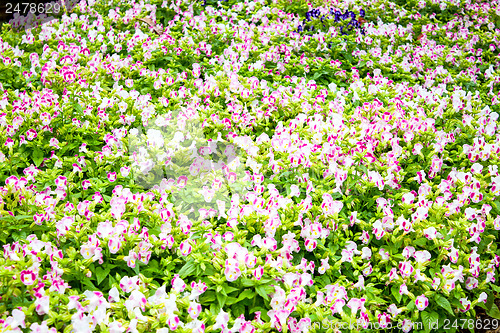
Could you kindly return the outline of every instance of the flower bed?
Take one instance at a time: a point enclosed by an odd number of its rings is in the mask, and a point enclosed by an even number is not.
[[[297,1],[117,1],[83,0],[62,17],[24,31],[24,18],[3,27],[0,34],[0,241],[0,327],[3,332],[289,332],[322,332],[391,329],[398,331],[452,331],[499,326],[500,311],[494,301],[499,289],[497,275],[500,259],[497,241],[500,222],[499,129],[498,125],[500,1],[418,1],[356,0],[309,4]],[[489,322],[474,320],[479,307],[492,317]]]

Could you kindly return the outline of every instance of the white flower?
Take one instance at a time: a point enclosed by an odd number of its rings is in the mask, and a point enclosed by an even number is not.
[[[482,292],[479,297],[478,300],[478,302],[484,302],[486,303],[488,297],[486,293],[484,292]]]
[[[154,148],[160,148],[164,146],[164,139],[162,134],[161,131],[154,129],[148,129],[147,133],[148,141],[148,146],[150,146]]]
[[[183,133],[178,131],[174,135],[173,141],[177,142],[175,143],[183,142],[185,138]]]

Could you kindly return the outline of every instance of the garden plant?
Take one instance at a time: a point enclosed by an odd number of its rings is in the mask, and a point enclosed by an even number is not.
[[[0,332],[160,332],[457,332],[493,330],[500,328],[500,311],[495,301],[499,297],[500,163],[499,91],[500,87],[500,0],[245,0],[79,0],[48,21],[41,15],[18,15],[0,27],[0,247]]]

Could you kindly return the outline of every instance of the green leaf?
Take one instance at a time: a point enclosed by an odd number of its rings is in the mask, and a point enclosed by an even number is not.
[[[273,283],[275,281],[272,279],[262,279],[258,281],[258,284],[261,285],[269,285]]]
[[[6,243],[6,241],[9,235],[10,235],[6,230],[2,230],[3,234],[0,235],[0,242],[5,243]]]
[[[107,277],[110,271],[110,269],[107,265],[106,268],[103,269],[102,267],[97,267],[96,272],[97,284],[100,285],[103,280]]]
[[[216,293],[217,300],[220,307],[220,309],[221,307],[222,309],[225,304],[227,299],[227,296],[221,293]]]
[[[397,301],[399,303],[401,301],[402,295],[399,290],[400,290],[399,286],[395,285],[394,284],[391,288],[391,292],[394,297]]]
[[[266,288],[267,290],[266,286],[260,285],[262,286],[257,286],[256,289],[257,293],[267,301],[269,298],[268,294]]]
[[[220,309],[220,307],[215,303],[210,303],[210,312],[215,316],[219,313]]]
[[[241,280],[242,286],[246,287],[250,287],[255,285],[255,281],[254,281],[250,279],[244,278]]]
[[[113,284],[117,283],[116,279],[111,275],[109,275],[108,282],[108,288],[112,288],[113,286]]]
[[[200,303],[205,304],[213,303],[215,301],[216,297],[216,293],[212,291],[207,291],[201,295],[200,298]]]
[[[255,292],[253,290],[249,289],[245,289],[238,297],[238,301],[240,301],[246,299],[246,298],[251,299],[255,297]]]
[[[83,280],[82,283],[88,288],[92,291],[98,290],[97,289],[94,285],[89,279],[85,278],[81,279]]]
[[[490,310],[488,312],[487,310],[487,315],[495,319],[496,319],[500,320],[500,311],[497,305],[493,303],[493,304]]]
[[[238,288],[232,287],[226,284],[225,284],[223,288],[224,288],[224,291],[228,294],[234,291],[240,290]]]
[[[320,276],[317,279],[318,285],[322,287],[327,286],[325,285],[331,284],[331,281],[329,277],[325,274]]]
[[[420,238],[412,242],[415,244],[422,247],[425,247],[427,240],[424,238]]]
[[[454,313],[451,306],[450,302],[444,297],[440,295],[436,295],[435,300],[437,304],[441,307],[446,310],[453,316],[454,316]]]
[[[80,114],[84,113],[83,112],[83,109],[81,105],[77,103],[75,103],[74,105],[73,103],[74,110],[75,110]]]
[[[226,302],[227,305],[233,305],[233,304],[238,302],[238,299],[235,297],[229,297],[231,296],[227,297]]]
[[[19,221],[20,220],[21,220],[29,218],[31,218],[29,219],[33,218],[33,215],[18,215],[14,217],[15,219]]]
[[[234,316],[236,317],[240,316],[240,315],[245,313],[245,305],[240,303],[238,303],[231,307],[231,308],[233,311]]]
[[[194,262],[194,260],[190,260],[181,268],[179,272],[179,276],[182,278],[184,278],[188,276],[196,270],[196,266]]]
[[[500,201],[495,201],[493,202],[494,206],[494,207],[497,213],[500,213]]]
[[[37,146],[34,149],[32,157],[34,162],[37,167],[39,167],[43,161],[44,155],[43,151]]]
[[[481,304],[484,304],[485,306],[484,308],[489,311],[492,307],[493,306],[495,297],[493,297],[490,295],[489,294],[487,300],[486,304],[485,304],[481,302]]]
[[[206,266],[202,274],[201,275],[211,276],[215,274],[215,270],[213,266],[210,264],[205,264]]]
[[[410,300],[410,301],[407,305],[407,309],[410,311],[414,310],[416,306],[415,303],[415,301],[414,300]]]
[[[16,242],[17,242],[21,239],[19,234],[16,232],[15,232],[10,235],[12,235],[12,239]]]
[[[5,216],[4,216],[0,218],[0,222],[2,220],[8,220],[14,222],[15,220],[14,216],[11,216],[10,214]]]
[[[430,313],[425,311],[424,311],[422,312],[421,313],[422,323],[424,327],[423,327],[426,332],[430,332],[435,326],[439,319],[439,315],[435,312]]]

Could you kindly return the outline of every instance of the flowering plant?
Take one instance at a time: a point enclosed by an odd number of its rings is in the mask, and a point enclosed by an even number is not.
[[[364,34],[357,29],[345,36],[335,29],[317,30],[309,37],[294,32],[304,17],[281,9],[279,2],[261,0],[209,2],[176,0],[117,1],[83,0],[60,18],[21,32],[5,24],[0,33],[0,267],[0,328],[7,332],[314,332],[325,331],[324,325],[357,328],[449,332],[448,322],[470,323],[481,310],[498,319],[497,295],[500,252],[497,242],[500,225],[499,126],[498,1],[352,1],[332,4],[342,15],[368,8]]]

